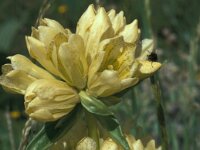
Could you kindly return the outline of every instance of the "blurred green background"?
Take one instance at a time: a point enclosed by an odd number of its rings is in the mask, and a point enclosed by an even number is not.
[[[164,102],[165,112],[170,145],[170,150],[195,150],[200,149],[200,57],[200,0],[194,0],[189,1],[185,0],[168,0],[166,1],[160,0],[100,0],[100,3],[109,11],[112,7],[118,11],[123,10],[127,19],[127,24],[137,17],[142,33],[142,39],[149,36],[149,28],[151,28],[157,44],[157,52],[160,61],[164,63],[163,67],[159,72],[159,74]],[[7,63],[6,57],[18,53],[28,55],[25,43],[25,35],[30,35],[31,31],[31,27],[35,24],[43,1],[39,0],[14,0],[0,0],[0,61],[1,65]],[[156,114],[156,104],[151,89],[149,78],[142,83],[129,91],[120,105],[116,106],[115,111],[124,123],[125,128],[130,130],[137,138],[143,138],[147,136],[154,137],[160,144],[160,136],[158,130],[158,126]],[[21,136],[23,127],[27,117],[24,112],[23,97],[18,95],[14,95],[4,92],[2,88],[0,90],[0,150],[12,150],[12,144],[17,150]],[[90,3],[95,3],[95,0],[54,0],[51,6],[44,16],[57,20],[65,27],[75,31],[76,23],[81,15]],[[146,16],[148,11],[151,11],[150,22]],[[14,136],[13,142],[9,139],[12,135]],[[149,1],[149,5],[146,3]]]

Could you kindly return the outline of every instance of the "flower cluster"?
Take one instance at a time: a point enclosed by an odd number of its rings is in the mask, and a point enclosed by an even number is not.
[[[148,55],[153,51],[153,44],[152,40],[146,39],[139,42],[140,32],[137,20],[134,20],[131,24],[126,24],[126,20],[122,11],[117,14],[114,9],[107,12],[101,7],[95,10],[93,5],[90,5],[78,21],[76,33],[72,33],[69,29],[65,29],[64,27],[54,20],[48,19],[42,19],[38,28],[32,28],[32,35],[26,37],[27,46],[30,56],[40,63],[42,67],[37,66],[27,58],[19,54],[9,57],[11,63],[3,65],[2,70],[3,74],[0,78],[0,84],[9,91],[25,95],[25,109],[27,114],[32,118],[41,121],[54,121],[67,114],[81,101],[78,94],[82,89],[90,95],[96,97],[105,97],[110,96],[127,88],[135,85],[141,80],[148,77],[158,70],[162,65],[158,62],[154,62],[148,61]]]
[[[149,141],[146,145],[146,146],[142,143],[140,139],[136,140],[132,135],[128,135],[127,134],[126,139],[129,145],[130,149],[131,150],[161,150],[161,147],[157,148],[156,149],[155,140],[153,140],[153,139]],[[76,150],[92,150],[96,149],[96,145],[95,141],[91,138],[87,137],[84,137],[77,145]],[[109,138],[105,140],[101,140],[100,149],[101,150],[122,150],[124,149],[110,138]]]

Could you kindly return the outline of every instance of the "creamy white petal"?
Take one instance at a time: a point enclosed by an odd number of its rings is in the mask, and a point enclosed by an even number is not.
[[[157,62],[145,61],[140,60],[142,61],[138,61],[139,65],[139,67],[137,72],[134,76],[138,77],[138,78],[142,79],[146,78],[150,76],[154,73],[161,68],[162,64],[161,66],[161,63]]]
[[[144,39],[143,41],[142,39],[141,49],[141,53],[138,59],[143,60],[147,60],[148,59],[148,55],[149,55],[153,52],[154,46],[153,40],[151,39]]]
[[[87,43],[89,32],[89,30],[91,26],[92,25],[96,15],[95,11],[94,6],[92,3],[83,14],[79,20],[77,24],[76,33],[80,35],[84,40],[85,44]]]
[[[96,143],[93,139],[89,137],[86,137],[84,138],[80,141],[78,143],[76,147],[76,150],[96,150]]]
[[[35,78],[39,79],[43,78],[44,79],[54,79],[54,77],[49,73],[45,70],[32,63],[29,59],[22,55],[18,54],[13,56],[8,57],[11,61],[12,66],[14,70],[21,70],[28,74],[29,75]]]
[[[28,50],[30,55],[35,59],[43,66],[49,71],[54,74],[59,76],[59,72],[58,71],[54,66],[51,61],[49,57],[48,51],[44,44],[38,40],[32,37],[26,37],[26,41]]]
[[[101,64],[101,69],[99,70],[108,69],[109,64],[110,65],[114,65],[113,64],[122,53],[124,47],[124,43],[123,38],[121,35],[120,37],[116,37],[108,39],[105,40],[100,43],[99,51],[105,51],[105,53],[103,61]]]
[[[134,142],[133,145],[133,150],[144,150],[144,147],[141,141],[142,140],[138,140]]]
[[[99,8],[96,16],[92,25],[90,29],[89,34],[88,40],[86,46],[86,54],[88,61],[88,62],[92,62],[91,61],[94,57],[98,51],[99,45],[99,43],[103,40],[107,38],[109,38],[113,36],[114,32],[112,28],[112,25],[108,16],[104,8]]]
[[[138,39],[140,34],[140,30],[138,28],[138,21],[136,20],[135,19],[132,23],[125,26],[122,32],[119,33],[120,36],[121,34],[124,38],[125,42],[130,43],[135,43]]]
[[[112,23],[114,20],[116,15],[116,11],[114,9],[110,9],[112,10],[108,11],[108,13],[107,13]]]
[[[135,85],[139,82],[139,78],[135,77],[133,78],[128,78],[121,80],[121,84],[122,86],[121,91],[125,89]]]
[[[112,20],[111,19],[113,30],[114,28],[114,33],[117,34],[123,29],[126,23],[126,20],[124,16],[124,12],[122,10],[121,12],[117,14],[114,18],[111,18],[112,16],[112,14],[109,16]]]
[[[61,81],[55,80],[48,80],[43,79],[33,82],[27,89],[25,95],[25,103],[26,113],[30,115],[30,117],[39,121],[54,121],[67,114],[74,108],[77,103],[79,103],[79,98],[75,90],[70,87],[65,83]],[[42,114],[46,116],[41,116]]]
[[[57,28],[50,27],[46,26],[39,26],[38,29],[39,36],[38,39],[39,41],[45,44],[45,46],[48,46],[53,39],[54,39],[55,35],[58,35],[56,34],[60,33],[58,29],[57,31]]]
[[[119,77],[117,72],[112,70],[104,70],[104,71],[100,73],[96,73],[96,76],[93,77],[93,80],[90,81],[90,84],[88,84],[88,90],[89,94],[90,94],[96,97],[104,97],[109,96],[115,93],[120,91],[122,89],[122,85],[121,85]]]
[[[98,71],[99,70],[100,70],[101,65],[103,61],[105,55],[105,51],[99,51],[95,57],[94,58],[90,66],[89,65],[88,76],[88,83],[87,83],[88,85],[92,84],[93,80],[95,80],[95,75]]]
[[[16,93],[20,94],[24,94],[26,89],[27,89],[30,84],[36,80],[36,79],[29,75],[25,72],[21,70],[11,70],[7,72],[1,76],[0,77],[0,83],[7,91]]]
[[[68,43],[65,43],[61,45],[58,54],[59,52],[59,58],[60,64],[61,64],[59,68],[60,72],[62,72],[66,80],[69,84],[78,88],[81,89],[85,87],[86,83],[87,72],[88,68],[86,59],[84,54],[85,52],[84,43],[82,39],[79,35],[72,34],[69,38],[69,39]]]
[[[118,145],[114,142],[113,141],[112,139],[106,139],[103,143],[100,150],[120,150]]]
[[[64,27],[58,22],[52,19],[45,18],[41,20],[41,24],[39,25],[43,25],[51,27],[56,29],[62,32],[64,31]]]
[[[150,140],[147,144],[145,148],[145,150],[156,150],[155,140]]]

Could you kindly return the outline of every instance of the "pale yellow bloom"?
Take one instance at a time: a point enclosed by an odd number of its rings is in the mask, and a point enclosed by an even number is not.
[[[76,150],[96,150],[96,146],[97,148],[96,143],[92,138],[88,137],[86,137],[84,138],[80,141],[79,142],[76,147]]]
[[[89,95],[90,94],[97,97],[104,97],[109,96],[120,91],[136,84],[141,80],[149,76],[160,68],[161,64],[157,62],[151,62],[147,60],[148,55],[152,52],[153,48],[153,41],[147,39],[143,40],[141,44],[139,43],[140,31],[138,27],[138,21],[136,20],[129,24],[126,24],[126,20],[122,11],[118,14],[113,10],[106,12],[104,8],[100,7],[96,12],[93,5],[90,5],[84,14],[83,14],[78,23],[76,33],[80,35],[83,39],[85,44],[85,56],[89,65],[88,78],[87,87]]]
[[[131,150],[161,150],[161,147],[156,148],[155,141],[154,139],[150,140],[145,146],[140,139],[136,140],[132,135],[128,135],[127,134],[126,139],[129,145],[130,149]],[[94,140],[88,137],[86,137],[81,140],[81,142],[80,140],[76,147],[76,150],[96,150],[96,144]],[[105,140],[100,139],[100,150],[122,150],[124,149],[110,138],[109,138]]]
[[[139,43],[140,32],[137,20],[127,25],[126,20],[122,11],[118,14],[113,10],[107,12],[101,7],[96,10],[91,4],[78,21],[76,33],[71,33],[70,29],[66,29],[55,20],[47,19],[42,19],[38,28],[32,28],[32,32],[31,36],[26,36],[26,40],[27,46],[30,56],[40,63],[43,68],[39,67],[31,62],[29,59],[21,55],[17,55],[10,57],[11,63],[3,66],[3,74],[0,79],[0,84],[7,90],[25,95],[25,107],[27,114],[34,119],[44,121],[53,121],[69,113],[76,105],[80,101],[78,94],[81,90],[86,90],[91,95],[97,97],[105,97],[110,96],[127,88],[136,84],[141,80],[150,76],[162,66],[157,62],[151,62],[147,60],[148,55],[153,51],[153,41],[146,39]]]
[[[64,4],[60,5],[58,8],[58,12],[61,14],[63,14],[67,12],[68,10],[68,6]]]

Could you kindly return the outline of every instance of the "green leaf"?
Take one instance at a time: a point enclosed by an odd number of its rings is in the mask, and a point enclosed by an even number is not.
[[[29,150],[37,150],[42,148],[44,150],[49,149],[49,147],[53,144],[60,138],[68,132],[74,124],[76,120],[78,112],[80,112],[80,105],[77,105],[74,110],[66,116],[63,118],[57,121],[48,123],[45,123],[44,127],[40,130],[38,134],[34,137],[27,147],[26,149]]]
[[[130,150],[129,146],[125,138],[125,137],[122,132],[120,125],[118,121],[115,117],[113,113],[110,111],[109,107],[108,107],[102,102],[94,97],[88,96],[85,92],[81,91],[79,94],[81,99],[81,103],[84,108],[89,112],[93,114],[101,124],[103,127],[107,129],[111,137],[126,150]]]

